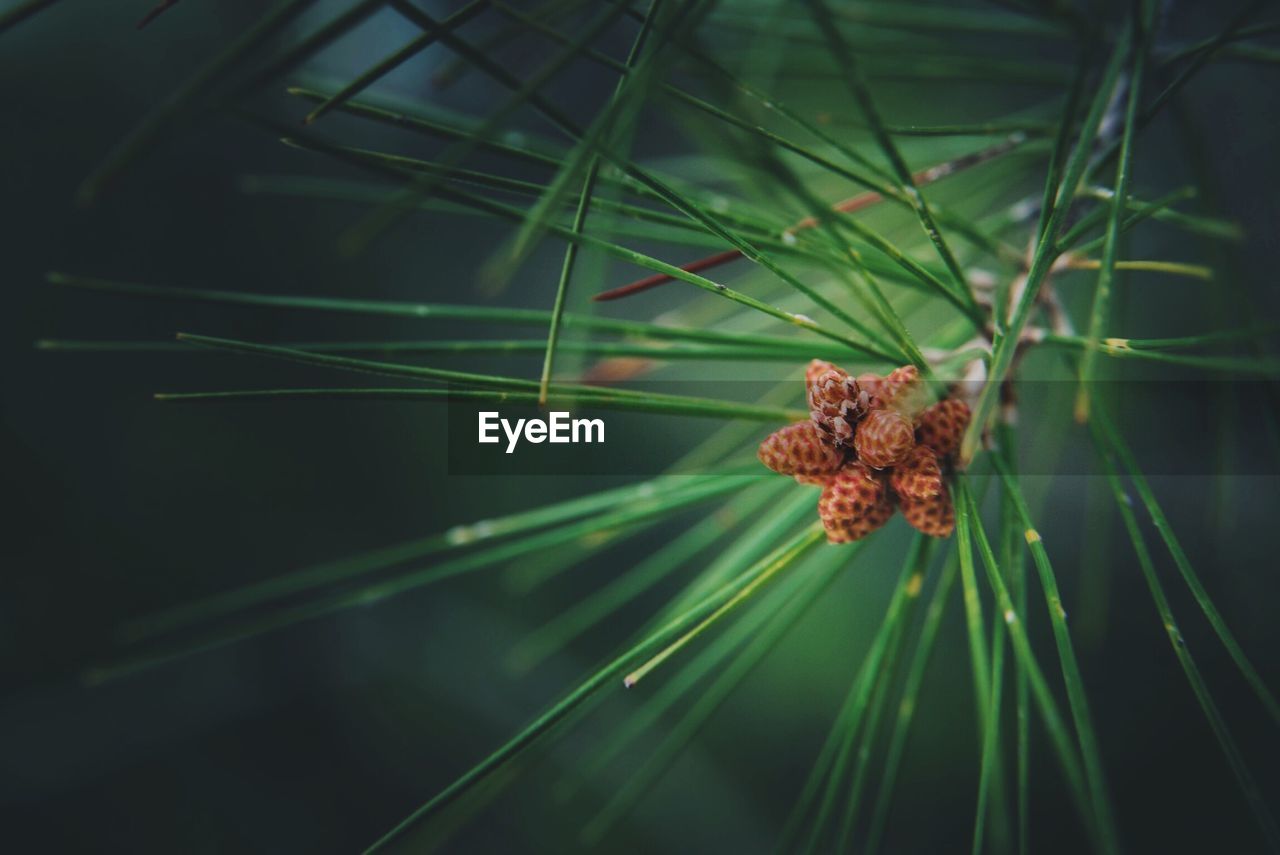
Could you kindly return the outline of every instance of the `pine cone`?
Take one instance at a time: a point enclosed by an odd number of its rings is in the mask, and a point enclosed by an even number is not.
[[[955,523],[954,504],[944,484],[942,491],[932,498],[920,499],[901,496],[900,501],[903,514],[909,524],[919,531],[929,536],[941,538],[949,536],[954,529]]]
[[[874,409],[857,424],[854,443],[860,461],[876,469],[882,469],[896,465],[905,458],[915,445],[915,437],[911,421],[905,416],[893,409]]]
[[[796,482],[803,485],[825,487],[835,475],[833,474],[810,475],[798,474],[793,476]]]
[[[879,477],[866,466],[855,461],[833,476],[823,490],[818,502],[818,510],[830,543],[844,543],[858,540],[882,526],[892,517],[894,509],[893,496]]]
[[[840,468],[844,457],[843,453],[822,441],[812,422],[800,422],[783,427],[770,435],[759,445],[758,457],[763,464],[775,472],[786,475],[818,475],[834,473]]]
[[[939,495],[943,490],[942,472],[936,454],[932,448],[924,445],[918,445],[890,472],[890,485],[900,498],[921,500],[930,499]]]
[[[868,397],[859,387],[858,383],[843,370],[833,366],[817,371],[818,365],[828,365],[815,359],[810,365],[807,375],[812,377],[807,387],[807,397],[812,421],[828,442],[835,446],[845,448],[852,447],[855,428],[858,420],[870,409]]]
[[[919,443],[930,447],[941,457],[947,457],[958,451],[965,431],[971,419],[970,409],[964,401],[956,398],[950,398],[939,401],[922,412],[916,420],[916,436]]]

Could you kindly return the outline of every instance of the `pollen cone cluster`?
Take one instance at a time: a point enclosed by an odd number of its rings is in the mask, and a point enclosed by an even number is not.
[[[954,528],[954,507],[944,480],[971,416],[966,402],[950,397],[926,407],[926,390],[914,365],[898,368],[885,377],[865,373],[855,378],[831,363],[813,360],[807,368],[805,381],[810,420],[781,428],[762,441],[757,456],[769,469],[823,489],[817,507],[831,544],[855,541],[883,526],[899,507],[908,523],[929,536],[948,537]]]

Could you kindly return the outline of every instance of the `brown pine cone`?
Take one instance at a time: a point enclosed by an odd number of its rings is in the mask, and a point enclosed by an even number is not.
[[[969,406],[962,400],[955,398],[949,398],[939,401],[922,412],[916,419],[916,436],[919,443],[930,447],[941,457],[948,457],[958,451],[964,434],[971,418]]]
[[[822,440],[812,422],[805,421],[789,425],[770,434],[759,446],[758,457],[763,464],[775,472],[786,475],[819,475],[836,473],[845,459],[843,453]]]
[[[876,469],[882,469],[896,465],[903,460],[915,445],[915,436],[911,421],[905,416],[893,409],[874,409],[857,424],[854,442],[859,460]]]
[[[903,514],[909,524],[924,534],[939,538],[948,537],[955,528],[955,512],[952,500],[944,484],[942,491],[932,498],[919,499],[900,496],[900,502]]]
[[[895,500],[881,478],[864,465],[854,460],[832,478],[823,490],[818,502],[818,511],[830,543],[843,543],[855,541],[883,526],[893,516]]]
[[[890,471],[890,485],[897,495],[905,499],[929,499],[938,496],[943,490],[942,473],[936,453],[932,448],[918,444],[907,456]]]

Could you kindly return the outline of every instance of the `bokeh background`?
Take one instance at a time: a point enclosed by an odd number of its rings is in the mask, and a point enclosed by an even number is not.
[[[246,175],[352,173],[279,144],[273,134],[219,112],[180,127],[88,211],[71,206],[77,186],[122,135],[261,11],[259,2],[184,2],[141,34],[132,27],[147,3],[64,1],[0,38],[0,208],[4,236],[1,484],[5,487],[0,583],[0,802],[11,851],[350,851],[364,847],[565,691],[660,606],[672,589],[657,590],[532,672],[512,669],[509,655],[521,638],[670,536],[663,526],[597,553],[530,592],[520,588],[520,568],[499,568],[90,687],[82,673],[111,656],[121,620],[274,574],[634,479],[627,476],[451,476],[440,408],[401,402],[169,406],[152,401],[155,392],[328,381],[315,372],[211,353],[69,354],[36,350],[40,338],[166,339],[179,330],[257,340],[458,337],[445,325],[135,300],[45,285],[48,269],[147,283],[383,299],[480,302],[476,273],[509,230],[479,218],[423,215],[354,262],[336,257],[332,241],[360,212],[350,206],[246,192]],[[1076,474],[1032,477],[1082,660],[1122,828],[1135,851],[1259,851],[1263,845],[1171,651],[1099,478]],[[885,606],[907,532],[889,528],[720,710],[666,777],[598,848],[611,851],[769,851]],[[1211,284],[1132,274],[1117,312],[1130,335],[1178,335],[1231,321],[1208,313],[1209,289],[1234,287],[1250,294],[1258,321],[1276,317],[1278,80],[1273,63],[1221,62],[1202,73],[1171,115],[1142,136],[1137,187],[1163,189],[1193,180],[1187,139],[1197,139],[1218,197],[1195,203],[1242,224],[1249,239],[1218,258],[1169,229],[1149,228],[1129,244],[1134,256],[1225,263]],[[1124,418],[1144,449],[1195,462],[1153,482],[1197,569],[1270,686],[1280,686],[1275,464],[1244,458],[1207,466],[1196,438],[1138,412]],[[978,765],[962,611],[954,598],[926,682],[887,842],[890,851],[950,851],[967,847]],[[643,699],[618,687],[570,734],[530,753],[476,823],[446,822],[445,847],[481,851],[574,851],[579,830],[653,743],[642,743],[600,778],[579,782],[575,773]],[[1187,637],[1272,806],[1280,793],[1277,734],[1157,552]],[[944,89],[882,75],[886,100],[906,118],[940,122],[1022,109],[1054,91],[1033,80],[980,81]],[[346,78],[413,33],[399,18],[383,12],[253,102],[287,122],[305,112],[276,91],[295,78]],[[473,74],[442,90],[429,81],[451,58],[437,47],[387,80],[382,91],[480,115],[498,91]],[[1082,843],[1042,735],[1033,762],[1033,837],[1040,851],[1076,851]],[[659,472],[707,423],[653,415],[627,424],[628,453]],[[503,305],[550,306],[560,251],[544,246],[500,300]],[[1172,3],[1165,33],[1179,44],[1216,32],[1230,13],[1216,4]],[[657,121],[639,141],[644,156],[674,168],[697,140]],[[553,90],[586,116],[610,82],[576,67]],[[615,312],[648,319],[683,297],[666,288]],[[981,199],[981,176],[938,190],[951,205]],[[536,374],[537,361],[471,360],[465,366]],[[535,67],[546,48],[515,46],[502,56],[516,68]],[[992,39],[991,55],[1019,59],[1031,49],[1016,39]],[[364,128],[362,142],[404,145],[392,132]],[[632,270],[601,264],[601,283],[625,282]],[[720,30],[707,43],[731,49],[748,35]],[[336,7],[322,2],[286,42]],[[1113,534],[1085,537],[1086,520],[1101,521]],[[673,518],[675,528],[711,511],[702,506]],[[1036,187],[1038,159],[1026,158],[1027,188]],[[1046,625],[1033,621],[1033,637],[1051,651]],[[704,382],[732,372],[711,365]],[[625,50],[623,32],[603,49]]]

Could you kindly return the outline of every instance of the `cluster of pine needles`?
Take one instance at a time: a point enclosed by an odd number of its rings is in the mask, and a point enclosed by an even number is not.
[[[281,0],[142,120],[85,181],[76,201],[87,206],[143,165],[159,141],[180,135],[211,112],[232,113],[299,150],[300,166],[323,174],[251,177],[252,191],[356,204],[361,212],[335,247],[357,259],[423,211],[509,222],[510,234],[475,279],[498,295],[549,245],[563,253],[554,299],[543,308],[385,301],[117,281],[55,271],[50,283],[135,297],[532,329],[532,338],[282,343],[179,334],[179,342],[41,341],[45,349],[111,351],[210,348],[383,379],[390,384],[163,393],[163,401],[320,398],[494,401],[619,410],[719,421],[690,455],[652,479],[526,510],[296,571],[127,622],[121,653],[88,674],[96,682],[453,578],[544,555],[571,562],[696,506],[720,505],[530,636],[517,653],[524,668],[544,660],[657,586],[683,577],[681,592],[607,662],[374,843],[381,850],[464,797],[492,798],[494,773],[586,715],[601,695],[661,674],[665,680],[584,774],[600,771],[657,722],[675,721],[581,833],[596,841],[632,810],[723,703],[840,575],[852,573],[865,544],[827,548],[804,487],[760,476],[750,455],[767,426],[807,416],[789,393],[801,368],[814,357],[869,370],[912,364],[939,390],[960,377],[977,383],[955,483],[956,536],[943,542],[913,539],[884,612],[777,844],[784,849],[878,851],[890,820],[896,779],[945,607],[960,583],[981,752],[971,849],[1029,847],[1030,725],[1038,720],[1081,829],[1099,851],[1122,848],[1105,766],[1050,554],[1036,528],[1039,505],[1019,477],[1016,383],[1027,352],[1051,352],[1070,382],[1075,420],[1092,441],[1162,628],[1266,841],[1280,848],[1280,834],[1238,743],[1183,639],[1165,588],[1181,584],[1277,727],[1280,707],[1209,597],[1096,381],[1127,360],[1233,377],[1280,378],[1263,326],[1160,339],[1127,338],[1110,321],[1127,269],[1206,280],[1215,272],[1198,264],[1122,257],[1127,235],[1153,220],[1215,245],[1241,240],[1237,226],[1185,208],[1196,188],[1167,188],[1149,199],[1134,193],[1135,149],[1149,126],[1208,64],[1225,58],[1271,64],[1278,57],[1260,41],[1280,28],[1253,3],[1199,43],[1172,44],[1162,36],[1162,3],[1136,1],[1108,12],[1063,0],[1015,0],[971,7],[872,2],[474,0],[437,19],[412,0]],[[759,400],[743,401],[652,392],[597,381],[727,361],[784,367],[793,377]],[[415,33],[352,80],[330,85],[305,76],[305,64],[377,14],[395,14]],[[430,91],[402,100],[374,95],[381,80],[419,55],[439,56],[435,86],[473,75],[506,93],[465,116],[433,107]],[[969,123],[890,123],[895,91],[939,107],[955,83],[1016,79],[1026,90]],[[541,368],[509,377],[394,359],[532,354]],[[684,128],[685,158],[644,154],[651,110]],[[431,145],[432,159],[359,145],[363,126],[382,141],[390,130]],[[564,76],[588,73],[611,89],[587,109],[565,97]],[[0,15],[2,35],[37,12],[57,13],[75,3],[33,0]],[[293,115],[264,114],[254,99],[288,85]],[[188,4],[165,0],[143,20],[152,38]],[[662,308],[657,320],[613,317],[608,299]],[[534,52],[538,62],[519,72],[497,58],[512,44]],[[1026,621],[1048,621],[1053,649],[1033,648]],[[1073,318],[1065,278],[1093,295]],[[647,277],[621,289],[603,274],[619,268]],[[983,49],[993,39],[1028,47],[1006,57]],[[963,196],[940,191],[966,175],[981,176]],[[990,486],[995,522],[979,512]],[[1163,548],[1177,575],[1156,571]],[[1160,543],[1148,542],[1142,517],[1152,520]],[[532,114],[542,125],[510,132]]]

